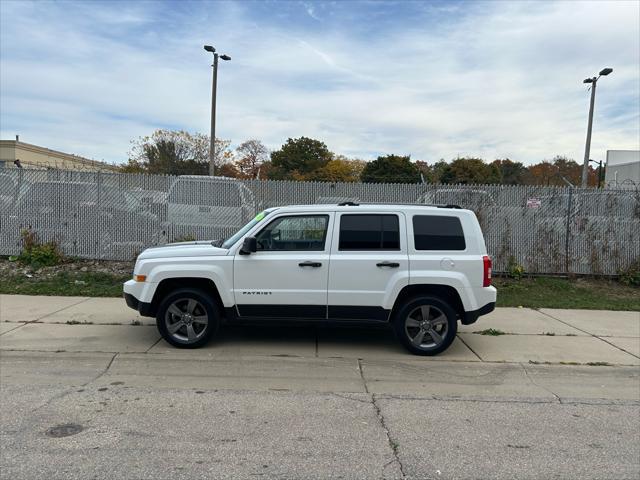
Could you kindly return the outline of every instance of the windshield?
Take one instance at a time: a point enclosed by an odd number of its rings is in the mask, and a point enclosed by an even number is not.
[[[264,219],[266,215],[273,210],[266,210],[259,213],[250,221],[232,236],[226,240],[222,243],[221,247],[227,249],[228,249],[232,246],[243,236],[252,228],[258,223]]]

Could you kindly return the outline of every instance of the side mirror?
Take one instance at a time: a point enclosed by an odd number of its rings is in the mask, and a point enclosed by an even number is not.
[[[242,255],[248,255],[257,251],[257,241],[255,237],[245,237],[243,243],[243,244],[239,252]]]

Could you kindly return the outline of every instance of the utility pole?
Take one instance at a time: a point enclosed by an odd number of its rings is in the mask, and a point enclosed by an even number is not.
[[[205,44],[204,49],[205,50],[213,54],[214,57],[212,66],[213,70],[212,87],[211,113],[210,136],[209,165],[209,175],[214,177],[215,171],[215,141],[216,111],[217,85],[218,61],[220,57],[223,60],[231,60],[231,57],[227,55],[219,55],[214,47]]]
[[[582,188],[587,187],[588,173],[588,168],[589,162],[591,141],[592,131],[593,113],[595,100],[595,94],[597,82],[596,77],[592,78],[590,106],[589,111],[587,134],[585,147],[585,151],[581,184]]]
[[[585,150],[581,184],[582,188],[587,188],[588,173],[590,153],[593,118],[593,113],[594,109],[596,88],[597,82],[601,76],[609,75],[614,70],[611,68],[605,68],[599,72],[599,76],[585,79],[582,83],[591,84],[591,92],[589,113],[587,133],[585,148]]]

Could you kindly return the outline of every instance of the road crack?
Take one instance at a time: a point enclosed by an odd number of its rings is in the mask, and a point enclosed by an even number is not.
[[[119,351],[112,356],[112,357],[105,368],[97,376],[85,383],[80,386],[84,387],[94,382],[106,374],[119,354]]]
[[[371,401],[370,402],[373,407],[379,422],[385,434],[389,446],[393,455],[393,459],[382,467],[384,468],[393,463],[396,463],[403,479],[407,478],[403,465],[399,456],[399,445],[395,439],[393,438],[387,425],[384,416],[376,399],[376,395],[370,392],[363,372],[361,359],[358,359],[358,369],[366,392],[369,396]]]
[[[46,407],[50,406],[54,401],[61,399],[77,391],[77,386],[73,386],[69,388],[50,398],[46,401],[37,407],[29,411],[30,414],[33,414],[41,410]],[[120,353],[114,353],[107,365],[99,374],[92,379],[84,383],[79,385],[80,387],[84,387],[97,380],[105,374],[109,370],[115,359]]]
[[[554,392],[548,388],[535,382],[523,364],[520,364],[524,372],[527,379],[535,386],[542,389],[547,392],[553,395],[556,399],[559,404],[563,403],[559,395],[558,395]]]

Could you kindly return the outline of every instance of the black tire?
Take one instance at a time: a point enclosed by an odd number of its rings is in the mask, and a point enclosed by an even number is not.
[[[408,299],[398,310],[393,319],[394,330],[399,340],[408,351],[415,355],[430,356],[436,355],[444,351],[451,345],[457,334],[457,314],[450,304],[438,297],[426,296],[419,296]],[[426,322],[424,316],[425,311],[423,307],[428,308]],[[422,337],[419,336],[422,331]]]
[[[183,288],[172,291],[160,304],[157,311],[156,322],[158,330],[164,339],[173,346],[181,348],[198,348],[206,344],[217,333],[220,323],[220,311],[210,296],[199,289]],[[206,326],[201,322],[206,315]],[[178,311],[182,314],[183,318],[178,315]],[[178,328],[173,333],[173,327]]]

